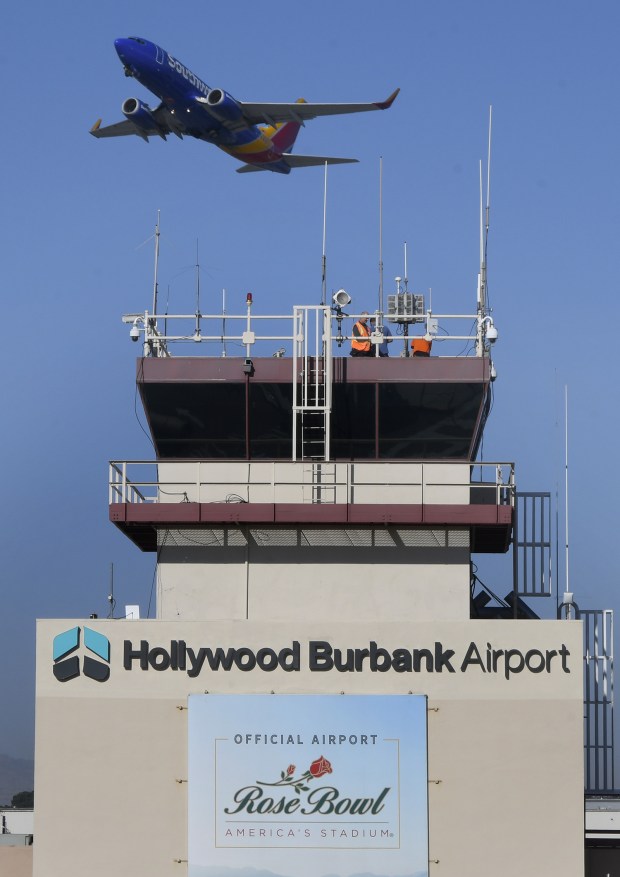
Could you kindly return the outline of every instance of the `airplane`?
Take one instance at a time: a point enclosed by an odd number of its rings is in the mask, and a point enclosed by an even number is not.
[[[265,170],[288,175],[293,168],[357,162],[357,159],[292,154],[292,148],[301,127],[309,120],[319,116],[389,109],[401,89],[396,89],[385,101],[373,103],[330,104],[309,103],[302,99],[294,103],[252,103],[238,101],[221,88],[211,88],[179,61],[157,45],[139,37],[115,39],[115,48],[124,68],[125,75],[136,79],[161,100],[160,104],[153,109],[138,98],[130,97],[124,101],[121,108],[126,120],[102,128],[100,118],[89,131],[96,138],[137,135],[147,142],[149,137],[158,136],[164,139],[171,133],[182,139],[184,134],[211,143],[245,164],[236,171],[240,173]]]

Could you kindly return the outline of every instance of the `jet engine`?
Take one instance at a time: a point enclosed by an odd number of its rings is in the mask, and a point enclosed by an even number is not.
[[[122,111],[126,118],[136,125],[142,132],[151,132],[158,131],[159,127],[149,107],[138,99],[132,97],[125,100],[122,105]]]
[[[226,92],[218,88],[214,88],[209,91],[206,101],[210,114],[224,122],[237,122],[242,118],[243,112],[241,107],[235,99]]]

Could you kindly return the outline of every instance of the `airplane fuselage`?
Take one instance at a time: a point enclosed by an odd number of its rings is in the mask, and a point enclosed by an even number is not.
[[[262,128],[256,125],[239,124],[213,118],[196,99],[206,99],[213,90],[188,68],[156,44],[137,38],[123,38],[115,40],[115,47],[127,75],[134,78],[159,98],[178,122],[178,134],[187,135],[212,143],[243,162],[267,165],[270,170],[289,173],[290,169],[284,162],[280,162],[282,154]]]

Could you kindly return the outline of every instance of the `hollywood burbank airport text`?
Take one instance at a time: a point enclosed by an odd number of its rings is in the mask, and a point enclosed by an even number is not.
[[[507,680],[516,674],[525,673],[539,674],[557,672],[571,673],[567,662],[571,653],[563,643],[558,649],[531,649],[524,651],[517,648],[494,648],[489,642],[482,646],[472,641],[461,654],[437,641],[429,648],[397,648],[390,651],[373,641],[365,648],[336,648],[326,641],[309,641],[307,648],[307,668],[313,672],[360,673],[364,672],[427,673],[450,673],[474,671],[486,674],[500,674]],[[171,640],[169,647],[151,646],[148,641],[142,639],[138,645],[129,640],[124,640],[124,670],[185,671],[189,677],[198,677],[202,672],[237,671],[248,672],[256,670],[270,672],[280,669],[286,672],[299,672],[302,665],[302,648],[300,642],[294,640],[291,646],[277,651],[269,647],[256,650],[245,647],[209,647],[191,648],[182,640]]]

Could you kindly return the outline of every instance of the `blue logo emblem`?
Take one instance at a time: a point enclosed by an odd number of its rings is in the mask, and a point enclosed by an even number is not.
[[[77,626],[54,637],[53,644],[54,675],[58,681],[65,682],[80,675],[80,658],[78,654],[68,657],[79,649],[81,629]],[[88,627],[83,628],[83,644],[84,648],[102,660],[96,660],[87,654],[83,655],[82,673],[95,681],[104,682],[110,677],[110,642],[104,635]]]

